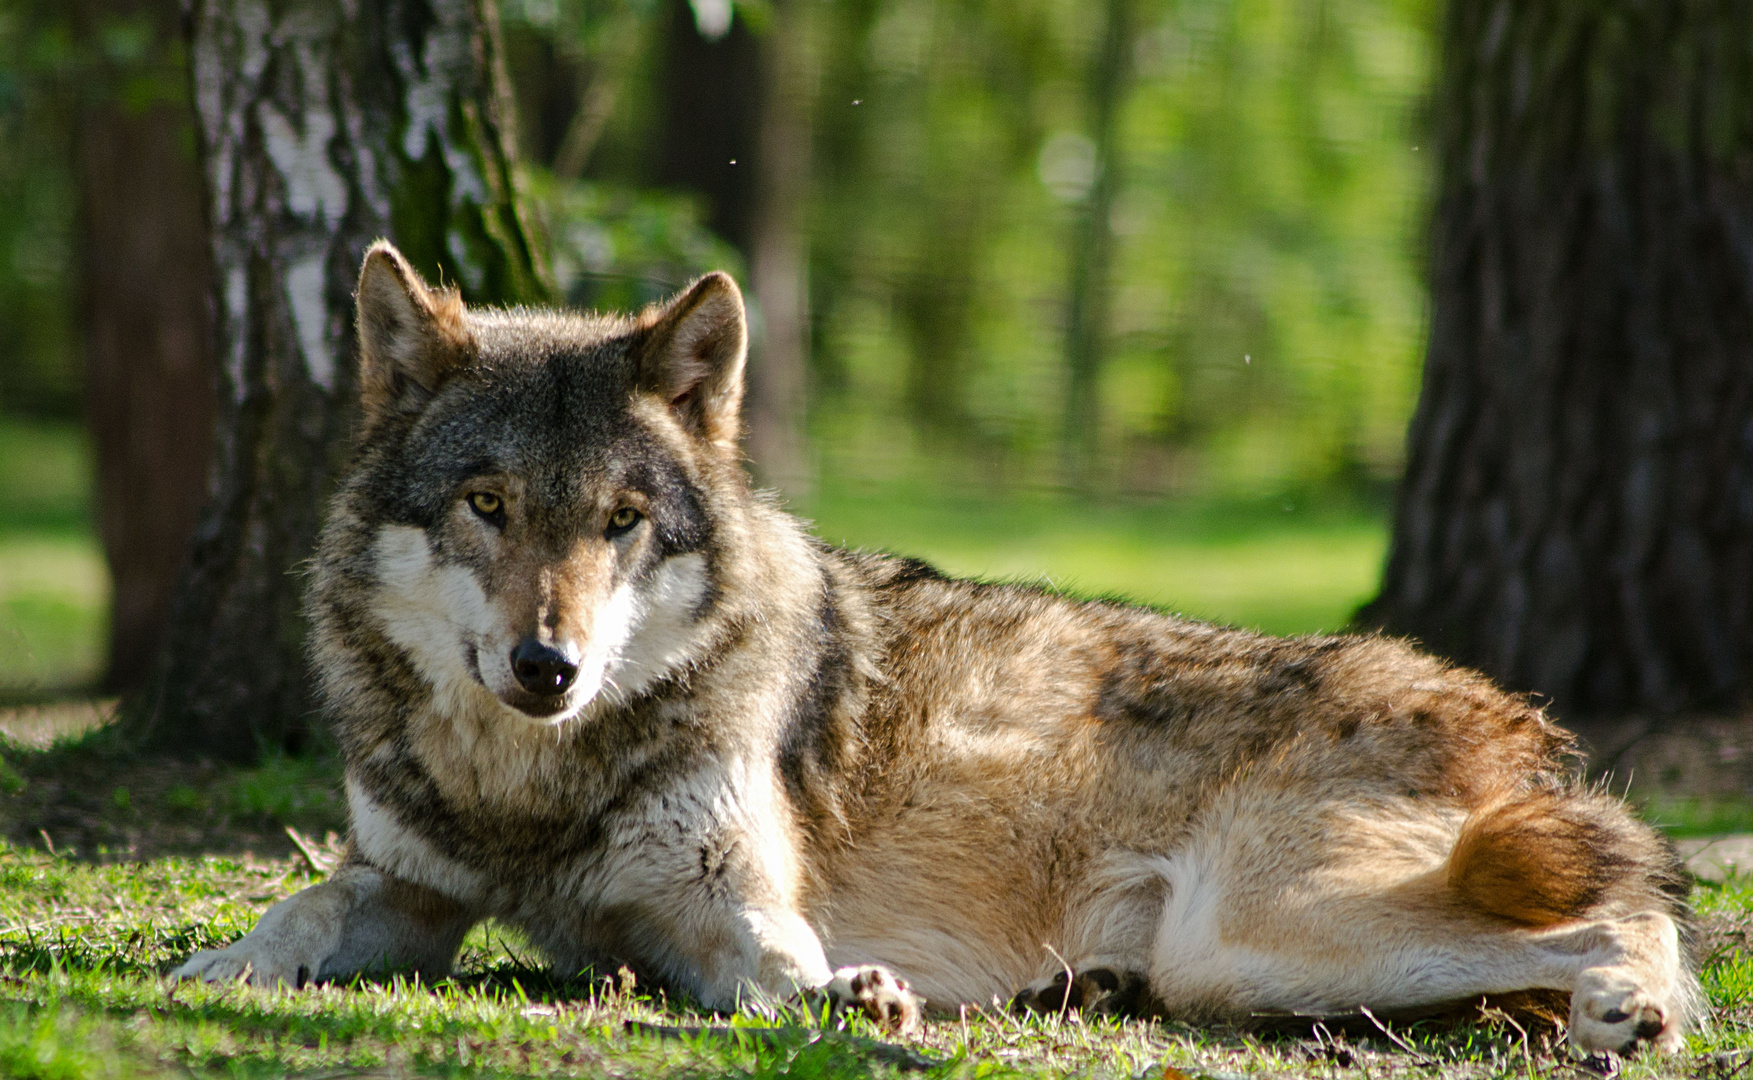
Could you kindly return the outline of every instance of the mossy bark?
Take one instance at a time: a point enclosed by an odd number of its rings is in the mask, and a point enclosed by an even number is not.
[[[517,211],[510,137],[513,128],[501,65],[494,0],[402,0],[357,4],[336,0],[198,0],[190,14],[193,89],[199,117],[215,278],[218,372],[215,464],[152,688],[126,710],[123,733],[147,748],[236,760],[305,745],[315,728],[305,662],[299,567],[311,552],[325,500],[345,455],[355,417],[354,282],[364,250],[376,238],[389,235],[429,277],[458,285],[471,303],[538,300],[546,294],[537,250]]]
[[[1457,0],[1450,10],[1440,87],[1434,105],[1440,166],[1431,267],[1433,301],[1428,356],[1383,588],[1359,619],[1410,636],[1513,687],[1548,695],[1569,716],[1724,706],[1746,695],[1753,672],[1753,6],[1737,0]]]

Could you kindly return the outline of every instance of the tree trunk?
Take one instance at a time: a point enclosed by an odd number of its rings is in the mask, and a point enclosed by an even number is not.
[[[158,748],[245,761],[267,749],[300,747],[310,732],[298,569],[310,552],[332,478],[346,451],[355,397],[352,291],[364,248],[388,234],[427,275],[458,284],[470,301],[538,299],[546,293],[538,261],[515,208],[510,145],[512,131],[492,0],[398,0],[352,5],[336,0],[200,0],[193,9],[192,62],[210,206],[218,329],[219,385],[214,476],[177,595],[166,653],[151,694],[131,708],[127,722],[137,739]]]
[[[807,223],[811,149],[810,107],[814,94],[810,33],[811,3],[791,0],[773,5],[774,17],[760,43],[764,81],[760,113],[760,132],[755,167],[759,181],[750,252],[750,283],[759,319],[750,362],[747,451],[758,477],[794,496],[807,492],[810,481],[804,430],[810,338],[807,269]]]
[[[1433,308],[1427,361],[1383,588],[1359,620],[1420,638],[1433,649],[1552,700],[1572,717],[1721,705],[1746,694],[1753,655],[1753,5],[1734,0],[1518,0],[1459,0],[1451,7],[1436,112],[1440,169],[1431,265]]]
[[[141,60],[101,66],[78,115],[76,141],[81,283],[77,311],[84,344],[86,416],[95,453],[97,515],[113,586],[106,690],[128,692],[143,686],[162,643],[180,565],[203,500],[210,451],[214,385],[210,303],[212,275],[204,214],[202,178],[193,140],[194,117],[181,60],[182,21],[179,0],[82,0],[73,11],[81,41],[101,56],[97,43],[117,26],[145,24],[152,36]],[[146,103],[124,101],[124,86],[153,91]]]
[[[715,35],[691,13],[689,4],[674,0],[665,42],[664,119],[657,184],[696,191],[705,198],[708,226],[744,254],[753,313],[745,446],[758,477],[793,494],[801,493],[809,485],[804,426],[809,355],[807,219],[811,150],[810,108],[814,91],[810,35],[811,3],[786,0],[771,4],[766,24],[756,33],[740,14]]]
[[[762,76],[761,45],[742,18],[736,18],[718,37],[706,37],[685,0],[670,0],[663,49],[661,85],[661,128],[653,134],[657,142],[655,185],[693,191],[703,196],[706,225],[746,256],[751,253],[757,192],[753,158],[758,151]]]
[[[1072,243],[1064,350],[1067,375],[1063,463],[1066,484],[1077,488],[1089,484],[1100,438],[1100,370],[1107,343],[1112,246],[1111,213],[1120,178],[1116,126],[1133,39],[1132,0],[1105,0],[1104,29],[1100,50],[1091,66],[1087,87],[1095,173],[1087,196],[1079,208]]]

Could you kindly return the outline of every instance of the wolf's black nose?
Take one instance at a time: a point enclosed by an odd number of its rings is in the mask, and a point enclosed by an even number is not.
[[[523,640],[512,652],[511,661],[514,674],[521,687],[532,693],[550,695],[562,693],[570,687],[578,672],[577,665],[569,661],[565,654],[532,638]]]

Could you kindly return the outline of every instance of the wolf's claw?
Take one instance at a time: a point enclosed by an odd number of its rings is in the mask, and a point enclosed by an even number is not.
[[[248,947],[242,940],[227,948],[198,952],[170,973],[171,978],[197,980],[207,982],[241,982],[257,986],[282,984],[298,989],[310,980],[311,966],[269,956],[269,950]]]

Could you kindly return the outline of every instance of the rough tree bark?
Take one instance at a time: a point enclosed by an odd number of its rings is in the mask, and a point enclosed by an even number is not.
[[[1440,172],[1431,269],[1433,306],[1427,361],[1383,588],[1359,620],[1410,635],[1517,688],[1544,693],[1569,717],[1722,705],[1746,694],[1753,669],[1753,6],[1737,0],[1455,0],[1450,13],[1436,110]]]
[[[188,96],[179,0],[79,0],[72,10],[80,40],[94,56],[104,57],[88,82],[77,120],[78,243],[81,280],[78,302],[85,361],[85,413],[95,453],[97,517],[113,585],[106,690],[135,691],[148,679],[163,636],[179,568],[204,497],[210,449],[214,375],[210,302],[212,275],[203,208],[204,190],[193,138],[194,115]],[[129,27],[150,35],[140,57],[110,59],[101,45],[106,36]]]
[[[216,291],[219,387],[214,479],[178,590],[166,651],[151,692],[131,707],[124,722],[135,739],[156,748],[241,760],[278,746],[296,749],[310,734],[297,568],[310,550],[324,499],[345,448],[354,409],[352,290],[363,249],[388,234],[427,275],[458,284],[474,302],[542,297],[546,291],[536,255],[516,211],[510,145],[513,128],[500,58],[494,0],[198,0],[192,11],[192,67],[207,182]]]

